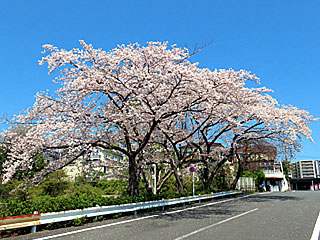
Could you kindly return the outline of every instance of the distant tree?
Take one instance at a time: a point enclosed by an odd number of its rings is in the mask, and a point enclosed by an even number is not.
[[[237,149],[236,149],[234,158],[237,165],[235,177],[233,181],[232,188],[235,189],[238,181],[244,170],[247,170],[255,172],[261,168],[260,165],[262,163],[275,161],[277,154],[277,148],[268,142],[264,140],[260,140],[256,141],[253,140],[249,142],[244,140],[239,144]]]
[[[67,176],[65,172],[62,170],[54,172],[53,173],[46,177],[46,179],[42,182],[40,186],[43,192],[41,193],[44,195],[49,195],[53,197],[60,195],[69,187],[70,183],[66,181]]]
[[[247,170],[245,170],[242,175],[242,177],[250,177],[254,178],[256,187],[259,188],[260,185],[263,184],[266,178],[264,173],[260,170],[254,171],[254,172]]]
[[[285,160],[282,161],[283,172],[285,175],[287,180],[289,180],[289,174],[292,173],[293,167],[291,161]]]

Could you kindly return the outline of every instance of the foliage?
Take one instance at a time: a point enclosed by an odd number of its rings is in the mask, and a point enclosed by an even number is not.
[[[187,178],[185,182],[184,189],[185,187],[185,192],[188,193],[192,193],[193,191],[193,178],[191,173]],[[195,184],[194,182],[195,189],[195,193],[198,194],[202,193],[204,192],[204,188],[203,183],[201,180],[196,177],[195,178]]]
[[[0,175],[2,175],[4,173],[2,165],[6,160],[7,162],[7,149],[5,148],[0,148]]]
[[[67,176],[64,171],[55,171],[57,172],[53,172],[47,179],[48,180],[43,181],[38,188],[42,190],[41,195],[48,195],[52,197],[55,197],[62,194],[65,190],[67,190],[70,184],[70,183],[65,180],[67,177]]]
[[[38,196],[28,200],[9,200],[5,202],[6,206],[5,208],[0,208],[0,217],[22,215],[32,214],[35,211],[41,213],[62,211],[78,209],[82,209],[90,207],[101,206],[105,206],[123,204],[135,202],[139,202],[174,198],[176,197],[187,196],[187,193],[183,194],[173,193],[150,195],[144,195],[137,197],[122,196],[116,197],[104,197],[100,195],[93,192],[85,191],[87,192],[70,194],[56,197],[44,196]]]
[[[292,163],[290,161],[286,160],[284,161],[282,161],[283,172],[285,175],[287,180],[289,180],[289,175],[292,171],[293,170]]]
[[[259,188],[260,185],[263,184],[266,178],[264,173],[262,172],[264,171],[258,170],[254,172],[247,170],[245,170],[244,172],[243,170],[242,177],[250,177],[254,178],[255,182],[257,188]]]
[[[19,187],[23,182],[14,179],[5,184],[0,184],[0,201],[4,201],[10,199],[26,199],[26,190]]]
[[[61,211],[85,208],[99,206],[104,206],[154,200],[158,200],[166,198],[171,198],[185,196],[191,194],[192,190],[183,194],[178,194],[176,188],[171,185],[175,183],[174,179],[168,182],[166,188],[167,190],[155,195],[148,195],[146,192],[140,196],[132,197],[127,196],[127,183],[124,179],[112,180],[101,180],[97,182],[85,182],[81,181],[73,183],[66,181],[66,176],[63,171],[59,171],[52,174],[44,181],[36,187],[21,189],[24,197],[18,196],[17,191],[11,191],[18,187],[22,182],[21,181],[13,180],[1,186],[0,184],[2,197],[1,202],[5,203],[6,208],[0,208],[0,217],[31,214],[35,211],[40,213]],[[75,225],[84,223],[80,218],[71,223],[67,223],[67,225]],[[49,229],[55,226],[55,224],[47,226]],[[115,195],[113,196],[104,196],[106,195]],[[4,189],[8,189],[6,191],[2,191]]]
[[[123,195],[127,192],[128,186],[128,182],[124,179],[117,179],[113,180],[100,180],[95,183],[93,183],[93,186],[97,188],[102,189],[104,194],[110,195],[115,194],[119,195]]]
[[[30,169],[22,170],[18,170],[13,176],[14,179],[20,180],[29,179],[35,176],[35,174],[39,172],[44,169],[47,165],[48,163],[46,159],[43,154],[39,153],[37,153],[33,158],[32,163],[30,167]]]
[[[166,193],[170,194],[178,192],[177,191],[177,184],[174,176],[172,175],[164,184],[160,190],[161,195],[162,193]]]

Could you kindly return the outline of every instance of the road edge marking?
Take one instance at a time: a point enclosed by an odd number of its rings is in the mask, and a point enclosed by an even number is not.
[[[319,218],[317,218],[313,232],[310,240],[317,240],[319,239],[320,229],[320,211],[318,217]]]
[[[33,240],[45,240],[60,237],[70,235],[87,231],[92,230],[98,229],[106,227],[118,225],[131,222],[137,221],[150,218],[157,217],[160,215],[150,215],[152,216],[147,216],[139,218],[131,219],[119,222],[112,223],[104,225],[95,226],[95,227],[86,228],[74,231],[49,236],[35,239]]]
[[[256,208],[251,210],[250,210],[246,212],[240,214],[229,218],[213,224],[199,229],[189,233],[189,234],[184,235],[179,237],[173,240],[181,240],[191,236],[198,233],[206,230],[213,227],[221,224],[232,220],[245,215],[258,210],[258,208]]]

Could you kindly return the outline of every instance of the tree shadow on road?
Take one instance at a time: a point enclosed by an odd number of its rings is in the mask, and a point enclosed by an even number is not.
[[[301,201],[305,199],[303,197],[289,196],[285,196],[269,194],[257,194],[244,197],[235,197],[233,201],[228,202],[228,204],[218,204],[220,205],[213,204],[210,206],[197,207],[193,209],[192,207],[187,210],[182,210],[181,212],[172,214],[168,213],[164,213],[160,214],[160,217],[169,221],[175,221],[181,219],[200,219],[211,218],[213,217],[218,218],[228,216],[232,216],[243,213],[243,209],[237,208],[239,201],[243,202],[256,203],[262,202],[283,201]]]
[[[236,209],[232,209],[232,210],[226,208],[230,208],[231,207],[221,206],[214,206],[214,209],[203,208],[199,208],[185,211],[184,212],[180,212],[177,214],[166,214],[160,215],[161,218],[170,221],[174,221],[182,219],[201,219],[212,218],[212,216],[215,216],[215,218],[219,218],[221,217],[237,215],[238,214],[242,212]]]
[[[301,197],[291,196],[281,196],[277,195],[267,194],[260,195],[256,194],[257,195],[251,195],[246,198],[239,199],[239,200],[249,202],[265,202],[277,200],[280,201],[301,201],[305,199],[306,198]]]

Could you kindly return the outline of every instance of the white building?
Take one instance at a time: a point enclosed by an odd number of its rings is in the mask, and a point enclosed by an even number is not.
[[[67,175],[69,180],[74,181],[79,177],[85,177],[93,179],[101,179],[110,178],[109,170],[111,166],[116,167],[117,165],[121,165],[122,160],[123,162],[124,156],[117,152],[110,150],[105,150],[97,148],[90,153],[78,159],[73,163],[63,168],[63,169]]]
[[[281,192],[289,190],[289,185],[284,173],[283,172],[282,162],[275,162],[272,164],[264,164],[263,167],[262,171],[264,172],[266,178],[265,182],[265,186],[266,190],[275,191],[281,191]]]

